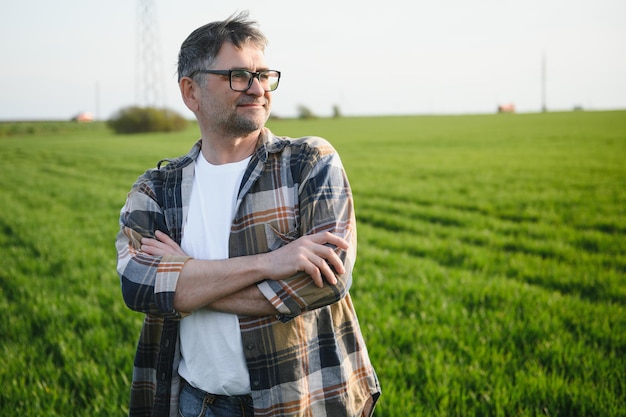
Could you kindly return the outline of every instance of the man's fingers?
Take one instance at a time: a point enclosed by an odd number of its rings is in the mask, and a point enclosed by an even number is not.
[[[331,285],[336,285],[338,281],[335,274],[341,274],[345,273],[345,268],[342,261],[333,248],[328,246],[329,244],[343,250],[347,250],[349,246],[348,242],[342,238],[329,232],[325,232],[310,236],[314,246],[310,248],[311,252],[308,259],[311,263],[311,270],[306,272],[310,275],[314,282],[318,287],[322,287],[324,279]]]
[[[337,279],[333,270],[326,259],[322,257],[316,256],[312,256],[312,258],[308,260],[307,266],[305,266],[304,270],[311,278],[315,284],[317,286],[321,288],[324,284],[324,279],[331,285],[337,285]],[[340,264],[342,270],[344,266]]]
[[[314,283],[317,287],[322,288],[324,284],[324,282],[319,268],[316,266],[312,264],[311,269],[310,267],[311,271],[309,274]]]
[[[328,268],[323,271],[329,270],[332,274],[331,268],[335,270],[338,274],[343,274],[345,270],[343,263],[341,259],[333,249],[324,245],[320,245],[314,249],[314,254],[320,257],[321,261],[324,265],[317,264],[317,265],[321,270],[325,265]]]
[[[169,255],[177,255],[186,256],[178,244],[166,234],[157,230],[155,233],[155,238],[142,238],[141,242],[142,244],[142,250],[150,255],[158,256]]]
[[[337,283],[337,279],[333,270],[328,264],[325,260],[322,259],[322,265],[320,269],[321,272],[326,279],[327,282],[331,285],[336,285]]]
[[[141,241],[141,248],[142,250],[150,255],[157,255],[156,250],[157,252],[158,248],[157,245],[161,243],[157,241],[157,240],[149,238],[142,238]]]
[[[340,249],[347,250],[350,244],[344,239],[339,236],[329,232],[323,232],[311,236],[312,240],[316,243],[324,245],[329,244],[333,245]]]
[[[345,273],[345,268],[343,262],[340,257],[339,257],[335,251],[329,248],[325,248],[330,251],[329,252],[329,256],[325,258],[328,263],[338,274],[342,274]]]
[[[317,287],[322,288],[324,284],[324,280],[323,273],[325,277],[323,270],[325,266],[328,270],[328,266],[324,259],[317,257],[317,259],[310,259],[307,261],[307,265],[304,269],[304,272],[310,276],[314,283]]]
[[[332,244],[338,248],[345,250],[349,249],[349,243],[344,239],[339,236],[331,234],[332,239],[329,239],[328,243]]]
[[[170,238],[167,234],[159,230],[155,230],[155,238],[159,240],[159,241],[167,244],[171,246],[172,244],[176,245],[175,244],[174,240]]]

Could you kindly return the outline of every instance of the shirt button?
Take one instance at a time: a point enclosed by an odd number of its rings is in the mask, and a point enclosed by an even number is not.
[[[169,347],[170,342],[169,339],[166,339],[164,345],[165,343],[165,347]]]
[[[257,387],[261,384],[260,383],[259,381],[253,381],[253,386]]]
[[[255,347],[255,345],[253,344],[249,344],[245,347],[249,350],[253,350]]]

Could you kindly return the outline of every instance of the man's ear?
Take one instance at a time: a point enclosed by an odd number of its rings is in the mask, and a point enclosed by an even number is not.
[[[197,83],[188,77],[183,77],[179,82],[179,87],[181,92],[182,98],[185,104],[192,112],[196,113],[199,107],[198,96],[199,90],[198,92],[199,87]]]

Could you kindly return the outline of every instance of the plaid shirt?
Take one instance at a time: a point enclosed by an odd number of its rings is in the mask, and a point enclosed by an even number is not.
[[[277,137],[264,128],[255,152],[246,170],[239,190],[235,217],[231,227],[229,246],[230,257],[258,254],[274,250],[304,235],[327,231],[340,235],[351,243],[350,250],[340,253],[346,269],[335,286],[316,287],[308,275],[302,272],[281,281],[265,280],[257,286],[278,311],[277,316],[261,317],[239,316],[241,335],[249,373],[256,416],[300,416],[305,417],[370,416],[380,394],[380,386],[369,359],[349,293],[356,252],[356,231],[351,190],[338,155],[327,141],[316,137],[293,139]],[[150,256],[140,250],[140,239],[146,236],[153,237],[155,230],[164,231],[180,244],[193,182],[195,158],[200,154],[200,140],[188,154],[144,173],[133,186],[120,215],[120,231],[117,236],[118,266],[124,300],[131,309],[146,313],[135,357],[129,416],[176,416],[180,381],[177,370],[180,357],[179,324],[182,315],[172,307],[178,275],[188,257]]]

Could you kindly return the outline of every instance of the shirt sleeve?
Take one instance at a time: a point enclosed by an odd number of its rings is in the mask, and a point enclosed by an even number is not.
[[[258,288],[279,312],[281,321],[289,321],[306,311],[330,305],[342,299],[348,292],[352,283],[352,272],[356,256],[356,226],[351,188],[339,156],[329,144],[323,142],[326,146],[318,147],[319,154],[313,159],[300,182],[299,195],[301,236],[326,231],[340,236],[349,242],[349,249],[345,251],[336,249],[345,269],[345,274],[335,274],[338,281],[336,285],[325,284],[323,288],[317,287],[308,274],[302,272],[283,280],[267,280],[258,284]]]
[[[121,211],[119,220],[120,228],[116,238],[117,260],[117,270],[120,277],[123,298],[128,307],[133,310],[163,316],[179,316],[173,307],[175,288],[184,263],[190,258],[182,256],[151,256],[141,250],[141,238],[146,237],[154,237],[154,231],[159,230],[168,233],[164,213],[156,200],[153,187],[148,179],[148,175],[144,175],[137,182],[129,193],[125,204]]]

